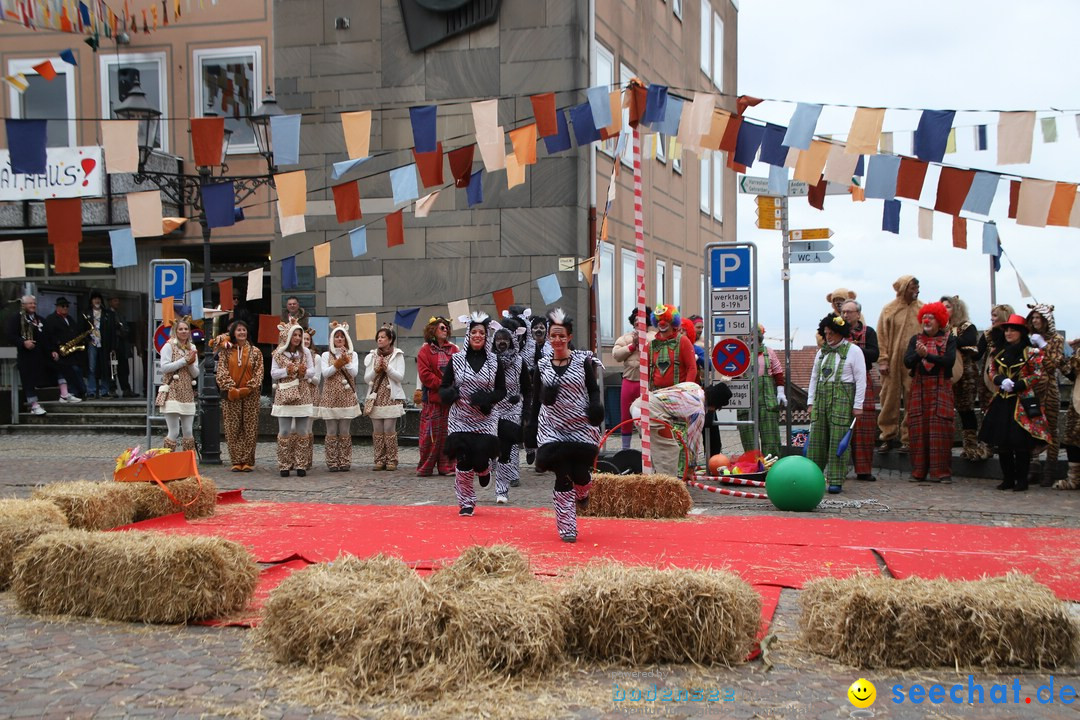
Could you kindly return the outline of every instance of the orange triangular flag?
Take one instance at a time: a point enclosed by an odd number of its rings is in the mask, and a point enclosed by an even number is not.
[[[174,297],[170,296],[162,299],[161,304],[162,322],[167,327],[171,327],[175,321],[175,301]]]
[[[46,60],[32,67],[39,75],[49,81],[54,80],[57,74],[50,60]]]

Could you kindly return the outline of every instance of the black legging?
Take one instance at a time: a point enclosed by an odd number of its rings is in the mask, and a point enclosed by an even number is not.
[[[958,414],[960,418],[962,429],[967,430],[977,430],[977,418],[974,410],[959,410]]]
[[[1005,481],[1015,483],[1026,484],[1032,455],[1031,450],[1013,450],[999,449],[999,462]]]

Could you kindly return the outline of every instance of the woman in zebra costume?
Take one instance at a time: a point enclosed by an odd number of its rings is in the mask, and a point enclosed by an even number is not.
[[[461,516],[472,516],[476,502],[474,474],[482,487],[486,487],[490,480],[490,460],[498,456],[498,418],[493,412],[494,406],[506,397],[505,373],[495,354],[487,350],[487,334],[490,317],[483,312],[475,312],[470,316],[461,317],[461,323],[468,323],[468,342],[466,351],[452,356],[445,369],[439,392],[441,401],[450,406],[446,450],[447,456],[456,457],[455,490]]]
[[[552,470],[555,475],[553,498],[558,532],[564,542],[575,542],[577,537],[576,505],[586,506],[591,485],[590,470],[597,456],[604,413],[597,376],[598,362],[591,352],[571,350],[572,319],[557,307],[548,314],[548,341],[552,348],[552,355],[539,357],[532,381],[536,401],[531,405],[526,435],[537,446],[536,467],[538,471]]]
[[[520,486],[519,456],[522,437],[521,429],[523,398],[529,394],[530,384],[530,372],[518,349],[518,341],[526,332],[524,324],[511,317],[504,320],[504,325],[494,333],[493,347],[505,375],[506,397],[495,406],[494,413],[498,419],[499,456],[495,464],[496,504],[507,504],[509,487]]]

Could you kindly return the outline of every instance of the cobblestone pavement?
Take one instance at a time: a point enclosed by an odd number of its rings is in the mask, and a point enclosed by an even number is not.
[[[19,613],[11,593],[0,593],[0,717],[26,718],[205,717],[323,718],[304,705],[287,703],[265,682],[265,672],[251,665],[250,631],[235,628],[161,627],[29,616]],[[850,718],[847,687],[862,674],[876,684],[880,698],[873,708],[875,717],[906,718],[937,717],[1077,717],[1076,705],[1038,704],[1034,692],[1052,680],[1058,694],[1065,684],[1080,690],[1080,666],[1056,674],[1025,672],[1003,677],[975,671],[973,681],[986,689],[987,704],[896,705],[890,700],[893,685],[962,684],[967,699],[968,673],[945,669],[913,673],[859,671],[809,655],[797,642],[798,591],[785,590],[773,622],[768,670],[762,660],[703,674],[683,668],[633,668],[663,674],[659,686],[731,688],[733,701],[708,705],[613,702],[615,676],[597,671],[579,676],[588,700],[567,707],[563,717],[612,718],[635,716],[742,718]],[[1005,526],[1080,527],[1080,494],[1035,488],[1027,493],[996,493],[993,480],[958,477],[953,485],[912,484],[899,471],[882,471],[874,483],[851,481],[812,516],[902,521],[916,520]],[[282,478],[273,470],[274,444],[259,443],[256,473],[236,474],[205,464],[202,469],[222,489],[244,488],[247,499],[362,504],[454,504],[450,478],[415,478],[416,448],[402,448],[400,469],[392,473],[370,471],[371,446],[356,447],[352,473],[333,475],[318,467],[306,478]],[[64,439],[17,435],[0,438],[0,497],[26,497],[38,483],[60,480],[100,479],[110,473],[113,459],[122,449],[139,443],[142,438],[104,435]],[[695,512],[710,515],[779,514],[766,502],[734,499],[694,490]],[[522,487],[511,490],[513,505],[548,507],[552,480],[523,467]],[[1020,681],[1020,705],[989,703],[993,683],[1008,683],[1011,702],[1014,676]],[[529,702],[527,696],[509,694],[506,708]],[[481,504],[493,504],[493,496],[482,499]],[[361,716],[378,717],[374,709]]]

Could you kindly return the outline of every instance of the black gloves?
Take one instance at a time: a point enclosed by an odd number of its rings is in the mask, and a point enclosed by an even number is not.
[[[471,395],[470,403],[477,408],[484,414],[487,415],[491,413],[493,404],[492,399],[494,394],[490,391],[482,390],[478,390]]]
[[[558,395],[558,385],[554,385],[550,386],[544,385],[541,390],[541,402],[545,405],[550,406],[555,403]]]
[[[530,422],[523,427],[522,443],[525,448],[534,449],[537,447],[537,439],[538,429],[536,423]],[[532,453],[527,453],[527,462],[528,460],[528,455]]]
[[[444,404],[451,405],[459,399],[460,393],[456,386],[450,386],[448,387],[441,387],[439,390],[440,401]]]
[[[586,415],[587,419],[590,424],[597,427],[602,426],[604,419],[604,406],[598,403],[591,403],[587,406]]]
[[[506,397],[507,403],[511,405],[515,405],[521,400],[521,396],[517,394]]]

